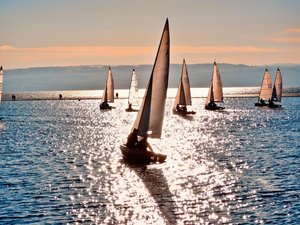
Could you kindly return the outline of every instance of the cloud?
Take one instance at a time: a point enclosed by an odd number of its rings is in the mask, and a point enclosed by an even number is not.
[[[252,53],[271,52],[280,52],[281,50],[277,48],[263,48],[252,46],[204,46],[200,47],[190,46],[175,46],[171,49],[173,49],[177,52],[196,53]]]
[[[155,55],[156,47],[150,47],[114,46],[64,46],[50,47],[28,48],[20,48],[8,45],[0,46],[0,59],[1,63],[6,65],[6,67],[27,67],[38,66],[59,65],[63,66],[70,65],[95,64],[108,64],[112,65],[117,64],[133,64],[137,62],[143,64],[152,62]]]
[[[157,46],[63,46],[49,47],[21,48],[8,45],[0,46],[0,60],[1,64],[8,68],[33,67],[38,66],[59,66],[82,65],[127,65],[150,64],[154,62]],[[217,58],[223,62],[234,63],[255,64],[259,63],[257,55],[265,54],[271,62],[273,60],[285,62],[284,57],[292,52],[282,48],[273,48],[250,46],[197,46],[171,45],[171,63],[180,63],[183,57],[187,58],[190,63],[197,63],[210,62],[213,58]],[[293,57],[299,63],[299,57]],[[294,48],[293,52],[300,52]],[[280,61],[278,57],[281,57]]]
[[[282,43],[300,43],[300,38],[296,37],[277,37],[273,38],[268,38],[266,39],[273,42]]]
[[[29,48],[19,48],[7,45],[2,45],[4,46],[0,46],[0,51],[10,52],[13,51],[18,51],[19,53],[36,54],[41,54],[45,53],[50,54],[73,54],[71,55],[81,54],[94,55],[98,54],[117,55],[127,55],[142,54],[146,54],[150,52],[152,52],[156,49],[153,47],[143,47],[121,46],[71,46],[63,47],[65,46],[51,47]]]
[[[14,47],[9,45],[3,45],[1,46],[0,47],[0,51],[11,51],[18,50]]]
[[[84,46],[52,47],[30,48],[17,48],[9,45],[5,45],[0,47],[0,52],[13,52],[25,55],[32,56],[36,55],[41,56],[45,55],[49,56],[54,55],[58,57],[65,57],[88,56],[112,56],[121,57],[142,55],[146,56],[155,54],[157,47],[141,46],[138,47],[134,46]],[[194,46],[176,45],[171,47],[173,52],[176,53],[234,53],[240,53],[271,52],[280,52],[281,50],[277,48],[264,48],[252,46]],[[294,41],[299,41],[299,39],[295,39]],[[275,38],[271,40],[275,40]],[[279,39],[276,41],[280,41]]]
[[[284,30],[283,33],[300,33],[300,28],[288,28]]]

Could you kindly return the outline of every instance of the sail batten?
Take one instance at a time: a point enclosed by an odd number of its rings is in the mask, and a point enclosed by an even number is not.
[[[155,138],[159,138],[161,137],[164,114],[165,110],[165,106],[168,83],[169,69],[170,40],[169,30],[168,19],[167,19],[165,24],[160,42],[154,64],[152,71],[146,90],[141,106],[132,129],[137,129],[139,136]]]

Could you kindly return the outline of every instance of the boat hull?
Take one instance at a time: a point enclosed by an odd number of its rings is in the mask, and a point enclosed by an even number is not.
[[[268,105],[269,108],[280,108],[282,106],[280,105],[275,104],[271,105]]]
[[[192,115],[197,113],[193,111],[181,111],[173,110],[173,114],[184,115]]]
[[[256,105],[254,106],[263,107],[268,106],[268,104],[258,102],[254,104]]]
[[[139,110],[138,109],[134,109],[126,108],[125,111],[128,112],[138,112]]]
[[[129,148],[125,145],[120,145],[120,148],[122,153],[125,160],[136,163],[149,163],[153,162],[155,163],[157,162],[162,163],[166,160],[167,156],[163,154],[152,152],[152,151]]]
[[[216,106],[211,106],[205,105],[205,109],[208,110],[214,110],[212,111],[217,110],[224,110],[225,108],[226,107]]]
[[[109,106],[104,106],[100,104],[99,108],[100,106],[100,110],[110,110],[114,107],[107,105]]]

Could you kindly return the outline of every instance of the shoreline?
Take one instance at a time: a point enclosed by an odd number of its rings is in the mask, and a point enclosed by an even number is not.
[[[63,91],[43,91],[21,92],[10,92],[2,93],[2,101],[29,101],[58,100],[101,100],[102,96],[103,90],[65,90]],[[258,98],[259,94],[259,87],[223,87],[223,94],[224,98]],[[288,87],[284,88],[282,96],[285,97],[300,97],[300,87]],[[191,95],[193,99],[200,98],[207,98],[208,88],[191,88]],[[115,89],[115,96],[118,92],[118,98],[115,97],[115,99],[128,99],[128,89]],[[169,88],[167,94],[167,98],[171,99],[175,97],[177,92],[177,88]],[[141,100],[144,96],[145,89],[139,89],[139,93],[138,96]],[[59,99],[60,94],[63,98]],[[13,96],[16,98],[13,100]]]
[[[12,98],[8,98],[7,96],[3,98],[2,97],[2,101],[48,101],[65,101],[63,100],[69,101],[73,101],[78,100],[76,101],[87,100],[99,100],[99,102],[102,98],[101,96],[97,97],[90,96],[80,97],[64,97],[61,99],[57,98],[37,97],[38,96],[29,98],[23,97],[16,98],[15,100],[12,100]],[[224,99],[229,98],[258,98],[258,94],[238,94],[232,95],[234,94],[227,94],[229,95],[224,95]],[[300,97],[300,93],[286,93],[281,96],[283,97]],[[197,97],[192,97],[192,99],[207,98],[204,96],[199,96]],[[128,99],[127,97],[126,97],[115,98],[115,100],[121,99],[119,100]],[[172,99],[176,97],[172,97],[168,96],[167,99]]]

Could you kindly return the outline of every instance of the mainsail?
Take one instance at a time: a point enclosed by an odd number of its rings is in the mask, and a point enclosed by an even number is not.
[[[133,69],[131,79],[131,81],[129,91],[128,104],[132,104],[132,106],[139,106],[138,93],[138,82],[137,75],[134,68]]]
[[[271,99],[272,95],[272,81],[271,76],[268,70],[269,69],[266,69],[264,75],[261,87],[261,90],[259,96],[259,101],[260,99],[267,100]]]
[[[177,93],[174,104],[174,109],[176,106],[177,105],[191,105],[191,99],[190,86],[188,74],[187,67],[185,61],[185,59],[183,59],[182,72],[180,81]]]
[[[109,70],[107,76],[106,84],[103,94],[102,98],[102,102],[108,102],[106,101],[113,102],[114,102],[114,86],[112,72],[111,67],[109,67]]]
[[[282,92],[282,77],[280,69],[278,68],[277,70],[275,79],[273,89],[272,96],[272,100],[274,101],[281,102]]]
[[[214,62],[213,71],[213,72],[212,76],[209,90],[208,95],[206,99],[206,105],[210,102],[223,102],[223,98],[222,83],[220,74],[216,62]]]
[[[155,138],[160,138],[161,136],[164,115],[167,90],[168,85],[169,67],[170,41],[169,28],[168,20],[167,18],[164,28],[158,49],[152,72],[149,80],[141,106],[132,129],[137,129],[139,136]]]
[[[3,81],[3,69],[1,65],[0,70],[0,101],[1,103],[2,95]]]

